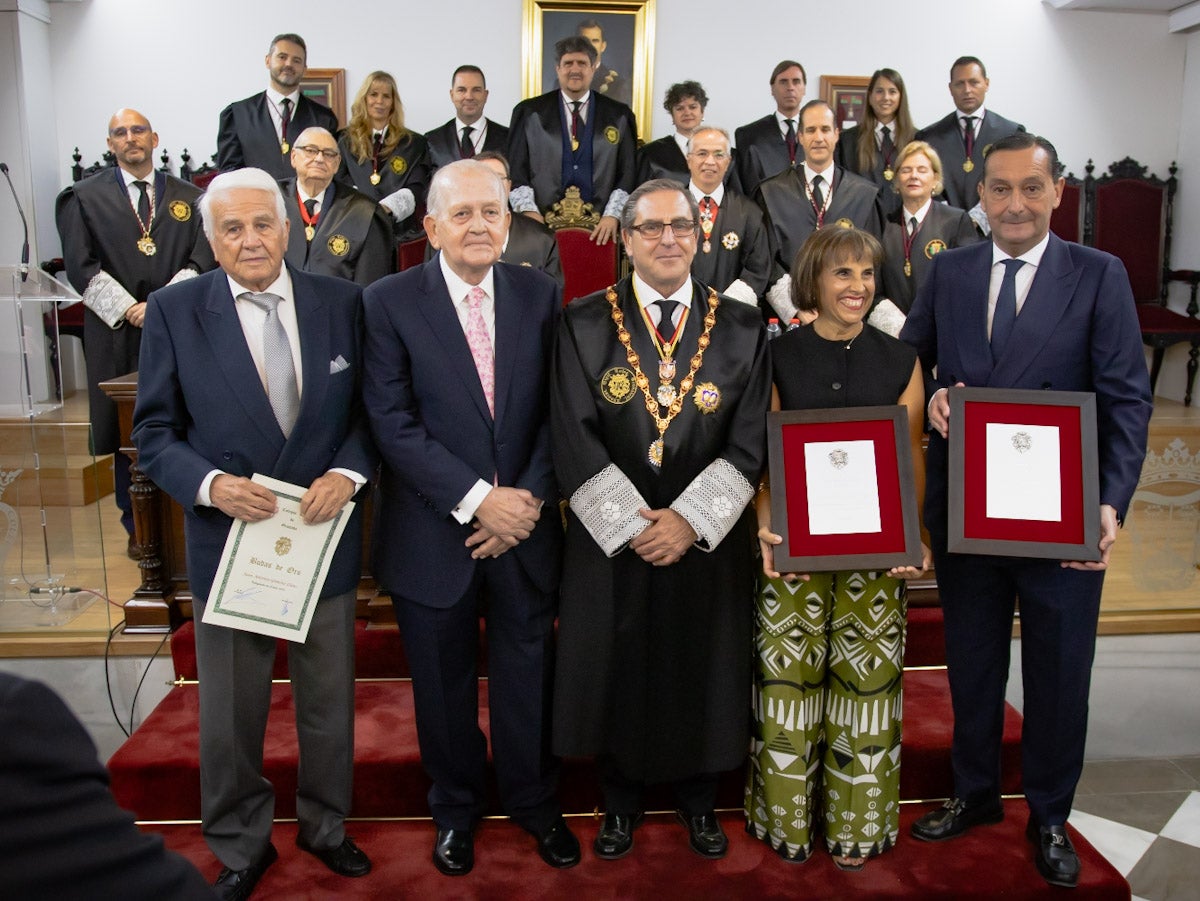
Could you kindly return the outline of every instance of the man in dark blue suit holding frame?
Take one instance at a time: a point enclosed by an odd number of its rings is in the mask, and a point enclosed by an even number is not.
[[[947,658],[955,721],[952,757],[956,797],[912,825],[914,837],[936,842],[1003,818],[999,785],[1004,698],[1015,600],[1020,599],[1024,721],[1022,740],[1023,787],[1030,812],[1027,834],[1034,843],[1036,868],[1051,885],[1075,886],[1080,865],[1065,828],[1084,759],[1090,679],[1103,578],[1119,525],[1136,488],[1146,447],[1151,398],[1134,302],[1124,266],[1112,255],[1063,241],[1049,232],[1050,216],[1060,201],[1064,182],[1054,146],[1043,138],[1020,132],[998,140],[985,158],[979,194],[994,240],[937,255],[900,336],[917,348],[926,375],[930,426],[925,521],[932,537],[939,590],[944,613]],[[947,494],[957,487],[947,485],[948,386],[1095,392],[1096,397],[1100,510],[1099,563],[947,553]]]
[[[374,283],[364,294],[366,330],[365,405],[383,460],[380,513],[375,529],[374,574],[392,596],[412,674],[417,728],[423,765],[433,782],[428,798],[437,833],[432,861],[444,875],[464,875],[474,866],[473,829],[485,806],[486,740],[478,724],[478,650],[480,603],[486,598],[490,733],[501,801],[511,818],[535,837],[540,855],[552,867],[570,867],[580,860],[579,844],[562,818],[556,794],[556,768],[549,752],[549,696],[562,536],[549,443],[549,359],[561,301],[558,285],[540,271],[499,262],[509,221],[504,184],[491,168],[476,160],[460,160],[438,169],[429,190],[425,230],[438,255],[422,265]]]
[[[209,847],[225,866],[215,884],[222,898],[245,899],[278,854],[270,842],[274,805],[273,787],[262,775],[263,741],[271,699],[275,638],[203,622],[203,613],[233,520],[258,522],[276,514],[275,493],[250,479],[256,472],[306,488],[299,509],[306,523],[330,521],[365,483],[376,464],[361,403],[361,288],[350,282],[284,267],[289,224],[278,183],[263,169],[241,169],[215,178],[199,203],[205,231],[221,269],[151,294],[147,304],[133,433],[143,471],[184,508],[189,582],[194,598],[200,701],[200,761],[202,830]],[[344,832],[352,796],[354,692],[354,612],[361,567],[361,509],[357,505],[337,546],[304,643],[293,642],[288,653],[300,751],[297,798],[298,844],[341,876],[363,876],[371,862]]]

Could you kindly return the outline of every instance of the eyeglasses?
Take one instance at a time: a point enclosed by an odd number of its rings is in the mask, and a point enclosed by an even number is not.
[[[700,160],[712,159],[720,162],[730,157],[728,153],[724,151],[693,150],[688,154]]]
[[[676,238],[683,238],[694,236],[697,228],[696,220],[679,218],[668,222],[656,221],[648,221],[628,227],[650,241],[661,237],[665,229],[669,227]]]
[[[134,125],[127,127],[120,127],[110,130],[109,135],[114,138],[122,139],[130,135],[138,137],[148,134],[151,130],[148,125]]]
[[[306,157],[310,159],[314,159],[318,156],[322,156],[325,160],[330,161],[337,159],[340,155],[339,151],[334,149],[323,149],[315,145],[305,145],[294,148],[299,151]]]

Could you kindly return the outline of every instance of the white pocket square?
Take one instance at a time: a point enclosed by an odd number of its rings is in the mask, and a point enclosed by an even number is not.
[[[330,375],[335,374],[340,372],[349,368],[349,363],[339,354],[335,359],[330,361]]]

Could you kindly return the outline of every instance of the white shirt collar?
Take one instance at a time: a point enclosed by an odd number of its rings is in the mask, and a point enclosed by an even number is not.
[[[956,108],[955,113],[958,124],[961,130],[962,124],[962,119],[967,116],[971,116],[975,118],[973,124],[977,133],[985,115],[985,107],[982,105],[974,111],[970,113],[966,113]]]
[[[932,198],[930,198],[915,213],[911,213],[902,206],[903,223],[906,229],[911,219],[915,216],[920,227],[932,206]]]
[[[267,97],[273,104],[278,112],[280,108],[280,104],[285,97],[291,100],[293,113],[298,105],[298,101],[301,93],[299,87],[290,93],[285,95],[278,92],[272,87],[268,87],[266,91]]]
[[[659,292],[649,286],[635,271],[633,275],[633,284],[636,298],[642,308],[647,308],[652,303],[660,299],[673,300],[690,309],[692,298],[692,286],[690,277],[686,278],[680,288],[667,297],[662,297]]]
[[[782,134],[786,136],[787,130],[787,123],[790,119],[777,109],[774,114],[779,128]],[[790,118],[798,135],[800,130],[799,125],[799,112]]]
[[[689,189],[698,204],[705,196],[709,196],[720,206],[723,202],[723,197],[725,192],[723,183],[717,185],[716,189],[707,195],[696,185],[694,181],[689,181]]]
[[[586,118],[587,111],[590,103],[591,91],[589,90],[583,97],[579,98],[580,105],[579,109],[580,115]],[[575,101],[560,89],[560,96],[567,113],[570,114],[572,110],[572,105]]]
[[[690,136],[686,136],[676,131],[672,136],[686,159],[690,146]]]
[[[825,169],[819,172],[813,169],[806,160],[803,166],[806,181],[811,184],[814,177],[818,175],[822,177],[824,189],[832,186],[835,169],[835,164],[832,158]]]
[[[889,130],[889,135],[894,143],[896,138],[896,120],[894,119],[889,123],[877,122],[875,128],[875,134],[878,143],[882,141],[882,131],[886,126]]]
[[[473,142],[477,142],[478,138],[482,135],[486,133],[487,125],[487,119],[482,116],[473,123],[466,123],[456,116],[455,120],[456,134],[461,138],[463,128],[469,127],[473,129],[470,136]]]
[[[139,177],[134,175],[123,168],[119,167],[118,168],[127,192],[135,190],[134,185],[136,181],[144,181],[148,184],[149,192],[153,195],[155,183],[155,171],[152,169],[150,173],[143,177]]]
[[[323,206],[325,193],[328,193],[332,185],[332,181],[319,195],[310,195],[305,192],[298,178],[296,179],[296,189],[299,196],[301,205],[305,200],[312,199],[317,201],[318,206]]]
[[[451,269],[443,253],[439,252],[438,257],[440,267],[452,302],[457,306],[463,302],[474,286],[466,282]],[[495,297],[494,286],[494,267],[489,267],[488,271],[478,285],[490,299]]]
[[[269,293],[281,297],[285,302],[293,300],[293,290],[289,272],[286,265],[281,265],[280,275],[262,292],[256,292],[236,282],[233,277],[226,273],[227,280],[231,293],[235,299],[245,293]]]
[[[1034,268],[1038,267],[1048,245],[1050,233],[1048,233],[1031,249],[1016,257]],[[1012,257],[993,243],[992,265],[994,266]]]

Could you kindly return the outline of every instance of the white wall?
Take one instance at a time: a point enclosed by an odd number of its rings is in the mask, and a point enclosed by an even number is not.
[[[708,121],[732,128],[772,109],[767,81],[774,62],[790,56],[806,64],[813,98],[822,74],[867,74],[883,64],[899,69],[908,83],[911,109],[919,126],[948,112],[947,69],[953,58],[965,52],[984,58],[993,82],[988,105],[1053,139],[1068,167],[1080,176],[1089,156],[1100,166],[1130,154],[1160,175],[1178,158],[1182,183],[1174,264],[1200,267],[1200,122],[1180,111],[1200,108],[1200,36],[1170,35],[1164,14],[1055,11],[1037,0],[930,0],[905,10],[879,0],[843,0],[838,6],[773,0],[658,0],[653,96],[660,99],[670,82],[698,78],[711,94]],[[204,10],[191,0],[51,2],[52,113],[57,131],[60,182],[68,182],[71,149],[78,144],[88,163],[100,157],[108,114],[120,105],[136,106],[150,117],[176,166],[185,145],[197,164],[214,152],[218,112],[227,103],[265,87],[263,60],[272,34],[296,30],[309,41],[312,67],[346,67],[349,94],[372,68],[386,68],[398,78],[410,126],[425,131],[445,121],[452,111],[447,96],[449,74],[460,62],[478,63],[489,76],[491,118],[504,121],[520,95],[521,1],[475,0],[468,2],[309,0],[210,1]],[[818,10],[825,20],[858,23],[858,33],[805,34],[804,19]],[[41,235],[52,220],[52,192],[39,190],[34,205]],[[650,135],[663,135],[669,128],[668,114],[656,107]],[[695,46],[700,38],[719,42],[712,52]],[[1169,361],[1161,391],[1180,366]]]

